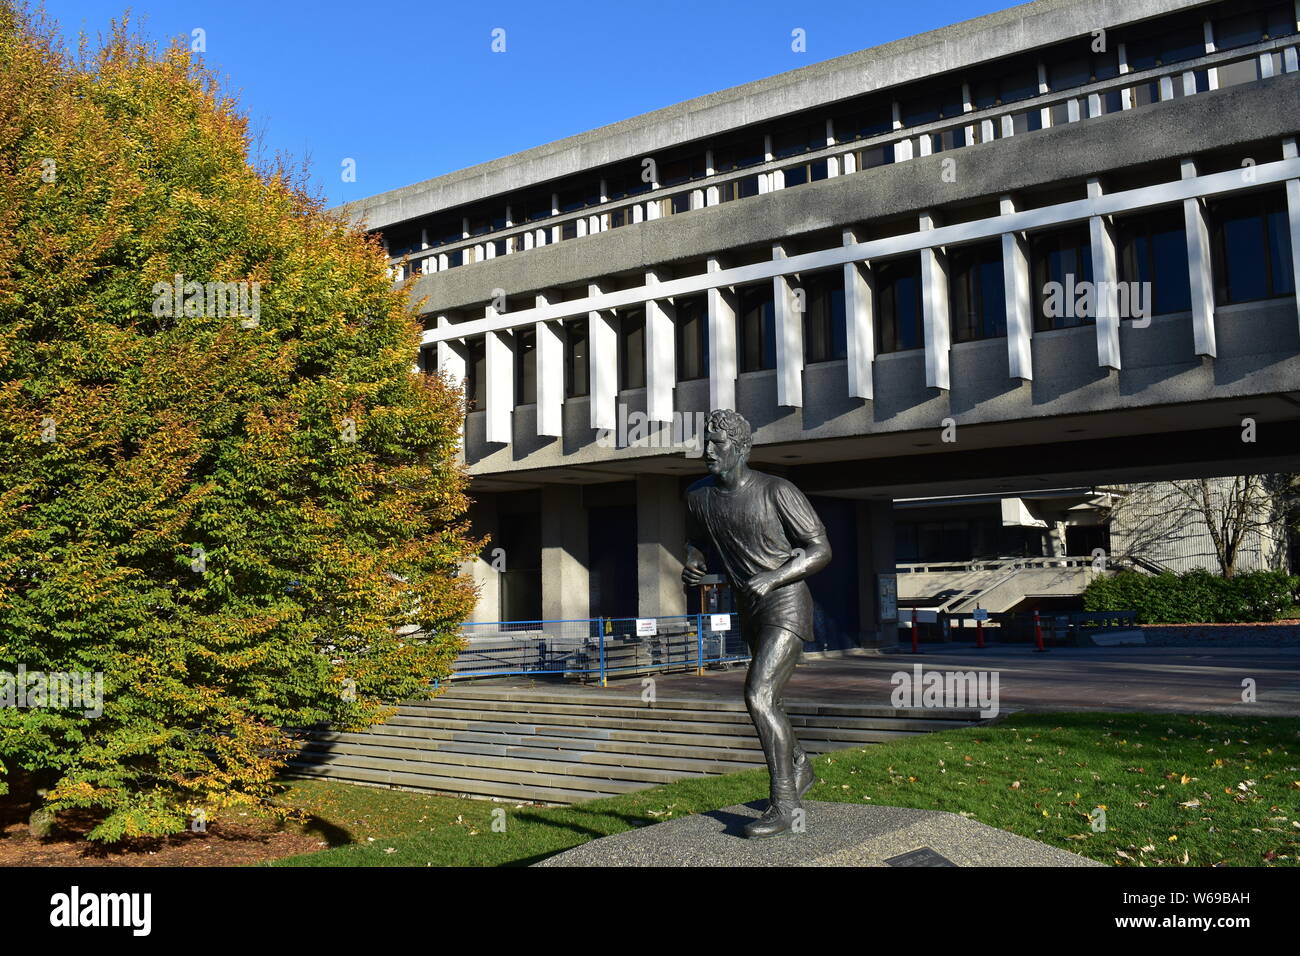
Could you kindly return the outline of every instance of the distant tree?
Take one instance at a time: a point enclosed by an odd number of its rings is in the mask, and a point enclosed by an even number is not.
[[[1114,558],[1158,565],[1184,543],[1198,539],[1205,542],[1207,556],[1212,558],[1222,576],[1231,577],[1237,572],[1243,550],[1256,544],[1264,551],[1263,562],[1278,567],[1285,551],[1286,515],[1295,500],[1295,476],[1270,474],[1144,483],[1123,486],[1116,504],[1109,511]]]
[[[326,722],[357,729],[388,717],[390,702],[430,695],[430,682],[448,675],[475,592],[457,570],[474,548],[466,538],[464,474],[457,457],[463,397],[446,380],[413,372],[421,331],[405,289],[393,288],[379,244],[328,214],[284,164],[251,164],[246,119],[182,43],[160,53],[119,24],[96,52],[65,53],[54,29],[38,16],[0,0],[0,672],[0,699],[0,784],[20,771],[47,791],[46,811],[91,808],[101,816],[93,840],[178,832],[198,808],[265,807],[291,742],[284,729]],[[103,711],[15,703],[16,670],[103,674]]]

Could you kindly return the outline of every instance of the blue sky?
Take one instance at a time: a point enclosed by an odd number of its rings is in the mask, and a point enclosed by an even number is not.
[[[200,28],[206,32],[206,62],[228,81],[269,152],[282,151],[309,162],[314,184],[332,205],[392,189],[699,96],[1014,5],[1008,0],[850,0],[840,3],[715,2],[680,0],[602,3],[548,2],[358,2],[354,0],[134,0],[129,10],[147,34],[161,42]],[[123,13],[129,0],[46,0],[45,8],[70,42],[84,29],[93,39]],[[343,182],[340,165],[346,157],[356,162],[356,183]],[[805,30],[806,52],[792,51],[793,30]],[[492,52],[493,30],[504,30],[505,52]]]

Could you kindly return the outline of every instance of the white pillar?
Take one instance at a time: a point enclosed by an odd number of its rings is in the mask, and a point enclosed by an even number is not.
[[[843,266],[846,322],[847,370],[849,396],[869,400],[873,398],[874,324],[875,292],[871,266],[866,262],[849,262]],[[855,244],[858,239],[852,230],[844,230],[843,237],[845,246]]]
[[[615,429],[617,425],[617,372],[618,368],[617,335],[613,310],[589,310],[588,317],[588,339],[590,395],[590,426],[594,429]],[[588,286],[588,296],[596,296],[602,293],[598,284],[593,283]]]
[[[736,409],[737,346],[736,341],[736,308],[734,292],[730,287],[714,287],[707,291],[709,350],[709,395],[710,409]],[[721,263],[715,258],[708,258],[707,271],[711,273],[721,271]]]
[[[463,347],[454,342],[445,340],[437,343],[436,352],[437,363],[439,368],[444,371],[458,388],[463,388],[466,377],[467,365]],[[436,327],[440,330],[450,329],[452,323],[444,316],[437,316]]]
[[[650,299],[645,304],[645,347],[647,410],[648,420],[658,422],[672,422],[674,408],[673,404],[675,380],[675,308],[670,299]],[[658,285],[661,280],[657,272],[651,270],[646,273],[646,286]]]
[[[1098,362],[1099,367],[1119,370],[1121,366],[1117,286],[1118,272],[1115,236],[1111,224],[1102,216],[1093,216],[1089,218],[1090,252],[1095,294],[1094,301]],[[1090,199],[1101,198],[1102,190],[1100,179],[1088,179],[1087,190]]]
[[[1300,179],[1291,179],[1286,181],[1286,189],[1293,272],[1293,282],[1296,293],[1297,315],[1300,320]],[[1283,159],[1295,160],[1298,156],[1297,140],[1294,136],[1283,140]]]
[[[947,268],[944,254],[941,248],[929,247],[920,250],[923,311],[923,325],[925,349],[927,386],[946,390],[950,388],[950,323]],[[934,229],[935,223],[932,213],[922,213],[919,218],[919,230],[924,231]]]
[[[1185,227],[1187,243],[1195,353],[1199,356],[1213,357],[1217,355],[1214,321],[1214,292],[1209,225],[1205,208],[1201,199],[1193,197],[1184,200]],[[1195,161],[1185,158],[1181,163],[1183,179],[1196,177]]]
[[[1024,240],[1015,232],[1006,232],[1001,235],[1002,244],[1009,372],[1011,378],[1029,381],[1033,380],[1031,339],[1033,327],[1031,303],[1031,283],[1028,258]],[[1009,215],[1015,212],[1015,203],[1009,195],[1000,198],[1000,214]]]
[[[514,353],[506,331],[487,331],[485,344],[486,358],[486,441],[490,443],[509,444],[512,439],[512,417],[514,402]],[[490,304],[486,311],[486,318],[493,319],[498,314]]]
[[[564,371],[564,349],[561,325],[556,322],[540,321],[535,324],[536,349],[537,432],[539,436],[561,437],[563,433]],[[536,294],[535,304],[538,309],[549,304],[550,297],[547,292]]]
[[[802,375],[804,364],[803,313],[799,307],[803,295],[797,295],[795,284],[791,276],[778,275],[773,277],[774,327],[776,339],[776,369],[777,405],[789,407],[802,407]],[[773,259],[788,259],[786,247],[778,243],[773,245]]]

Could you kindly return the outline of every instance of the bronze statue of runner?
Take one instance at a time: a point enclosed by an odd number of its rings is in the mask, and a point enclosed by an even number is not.
[[[802,796],[816,783],[811,762],[794,736],[782,702],[783,690],[795,667],[804,642],[813,640],[812,596],[804,579],[825,567],[832,557],[825,528],[805,496],[788,480],[749,469],[748,462],[752,441],[750,424],[734,410],[714,410],[707,419],[705,457],[710,476],[693,484],[687,491],[687,560],[681,577],[687,586],[697,586],[707,571],[703,545],[713,544],[734,591],[741,633],[752,655],[745,686],[745,702],[759,735],[770,776],[770,802],[765,814],[745,827],[747,837],[763,837],[791,831]]]

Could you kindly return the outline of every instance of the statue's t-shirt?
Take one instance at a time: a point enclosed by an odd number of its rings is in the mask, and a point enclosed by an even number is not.
[[[791,559],[794,549],[809,540],[826,535],[825,527],[805,496],[788,480],[752,470],[748,481],[734,492],[728,492],[711,476],[693,484],[686,493],[688,539],[699,542],[711,540],[731,581],[743,631],[748,633],[766,625],[782,627],[807,641],[812,640],[812,599],[805,580],[774,589],[757,602],[749,600],[739,586],[755,574],[779,568]]]

